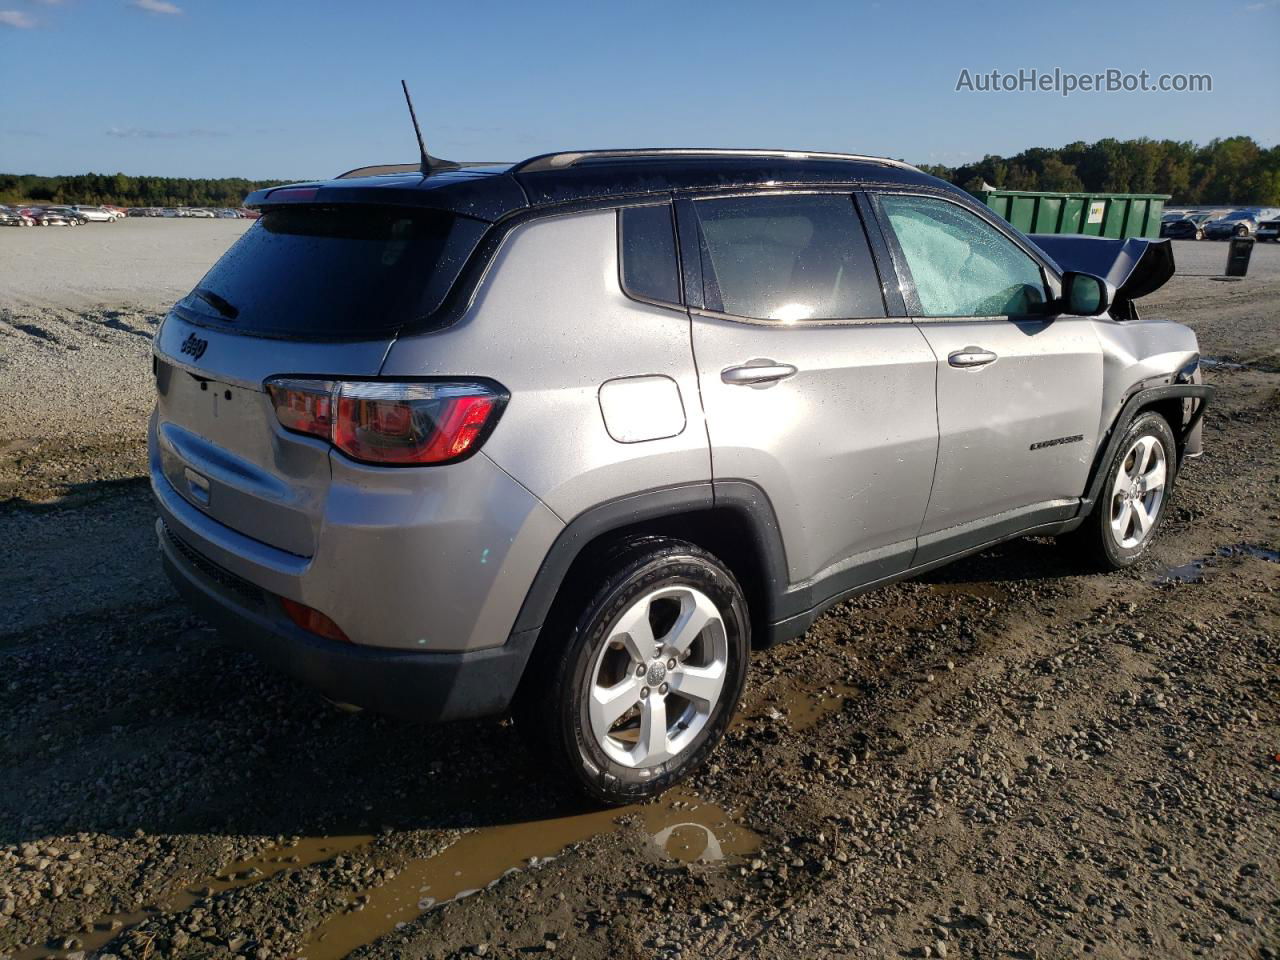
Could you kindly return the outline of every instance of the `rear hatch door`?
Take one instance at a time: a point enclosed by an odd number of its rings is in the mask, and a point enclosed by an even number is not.
[[[375,377],[398,331],[438,308],[487,224],[448,213],[385,207],[294,205],[266,211],[166,318],[155,341],[156,415],[152,467],[180,497],[223,525],[263,543],[306,558],[314,553],[331,477],[329,445],[323,440],[286,431],[279,424],[263,382],[277,374],[330,380]]]

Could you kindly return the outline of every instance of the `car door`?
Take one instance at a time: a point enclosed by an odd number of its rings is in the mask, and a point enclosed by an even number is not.
[[[903,316],[886,317],[885,295],[860,214],[851,193],[770,194],[682,200],[678,205],[694,351],[712,454],[712,473],[718,489],[731,480],[756,484],[771,501],[783,540],[792,587],[783,605],[796,614],[854,585],[897,573],[908,567],[932,482],[937,440],[933,354],[921,332]]]
[[[1095,455],[1096,426],[1100,420],[1103,370],[1101,349],[1091,319],[1046,313],[1058,279],[1010,233],[960,203],[945,197],[886,192],[876,195],[876,208],[891,248],[909,310],[937,358],[938,459],[932,493],[919,534],[920,544],[915,563],[924,563],[1027,528],[1073,515]]]

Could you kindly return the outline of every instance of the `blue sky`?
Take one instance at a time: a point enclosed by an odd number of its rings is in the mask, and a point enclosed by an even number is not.
[[[1280,0],[939,3],[888,0],[782,4],[739,2],[459,2],[223,0],[0,0],[0,171],[52,174],[94,171],[178,176],[321,177],[364,163],[413,160],[416,152],[397,81],[408,78],[432,153],[449,158],[513,160],[539,152],[594,146],[776,146],[883,154],[920,162],[960,163],[982,155],[1105,137],[1169,137],[1200,142],[1243,132],[1270,146],[1280,139]],[[1021,67],[1086,73],[1108,68],[1212,72],[1212,93],[956,93],[959,72],[1015,71]]]

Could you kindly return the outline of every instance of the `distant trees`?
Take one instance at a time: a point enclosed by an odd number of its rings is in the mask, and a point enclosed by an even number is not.
[[[929,172],[973,192],[984,182],[1004,189],[1064,192],[1082,191],[1170,194],[1174,203],[1280,205],[1280,146],[1263,148],[1249,136],[1216,139],[1203,146],[1184,141],[1140,139],[1123,141],[1109,138],[1090,144],[1078,141],[1056,149],[1031,148],[1009,158],[989,154],[976,163],[952,167],[933,165],[924,168]]]
[[[0,174],[0,202],[13,203],[28,201],[58,204],[110,204],[128,207],[153,206],[239,207],[248,193],[263,187],[277,185],[286,181],[253,181],[239,178],[195,179],[88,173],[68,176],[49,176]]]
[[[987,155],[980,162],[953,167],[926,164],[926,171],[974,192],[984,182],[1004,189],[1063,192],[1170,193],[1174,203],[1280,205],[1280,146],[1264,148],[1248,136],[1236,136],[1199,145],[1186,141],[1140,139],[1130,140],[1103,139],[1091,144],[1077,141],[1058,148],[1031,148],[1011,157]],[[126,206],[239,206],[250,191],[287,181],[252,181],[238,178],[192,179],[91,173],[71,176],[0,175],[0,202],[105,203]]]

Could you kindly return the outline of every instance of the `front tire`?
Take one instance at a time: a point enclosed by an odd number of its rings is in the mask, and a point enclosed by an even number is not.
[[[1066,539],[1092,565],[1104,570],[1117,570],[1136,563],[1155,539],[1172,490],[1177,468],[1177,450],[1173,432],[1164,417],[1150,410],[1138,415],[1126,432],[1106,473],[1098,501],[1082,526]]]
[[[657,796],[700,766],[721,739],[741,696],[749,660],[750,626],[744,594],[732,573],[717,558],[691,543],[648,537],[616,552],[598,589],[582,602],[566,602],[558,626],[550,620],[515,704],[517,725],[578,789],[603,804],[625,804]]]

